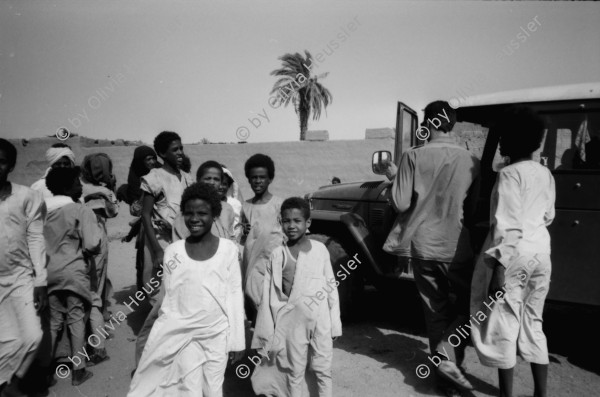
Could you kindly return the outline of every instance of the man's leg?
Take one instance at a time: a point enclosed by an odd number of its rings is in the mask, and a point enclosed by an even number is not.
[[[48,298],[50,310],[50,330],[52,350],[52,358],[56,350],[58,339],[58,335],[62,330],[66,315],[66,309],[63,305],[58,295],[58,292],[53,292],[48,295]]]
[[[427,325],[431,356],[436,355],[438,358],[436,366],[438,375],[462,388],[469,389],[473,388],[455,363],[456,359],[454,347],[447,340],[447,333],[452,331],[450,327],[454,319],[450,299],[450,281],[448,275],[450,264],[441,262],[418,260],[413,259],[413,269],[416,285],[422,299]]]
[[[23,347],[26,353],[24,359],[15,375],[20,378],[22,378],[33,361],[37,353],[37,349],[42,339],[43,335],[40,318],[34,307],[33,296],[33,280],[23,287],[22,293],[15,294],[15,309],[17,316],[17,320],[20,333],[20,337],[23,342]]]
[[[444,334],[451,320],[449,296],[449,287],[447,278],[445,276],[442,263],[431,261],[427,261],[413,258],[412,261],[414,278],[417,289],[420,295],[424,311],[429,341],[430,354],[435,355],[436,349]]]
[[[40,319],[34,307],[33,296],[33,280],[29,279],[6,296],[0,305],[0,314],[2,319],[0,329],[0,372],[0,384],[8,383],[2,393],[12,396],[24,396],[20,388],[21,380],[25,375],[36,356],[38,347],[41,342],[43,336]]]
[[[445,264],[445,268],[447,269],[446,276],[449,282],[451,292],[456,296],[456,300],[453,306],[453,313],[454,317],[446,329],[442,338],[436,349],[444,349],[452,354],[450,359],[460,366],[464,359],[465,348],[469,341],[470,329],[472,325],[469,321],[470,311],[470,290],[473,273],[473,264],[471,260],[467,262]]]
[[[16,291],[13,291],[0,302],[0,385],[5,385],[9,383],[23,359],[23,344],[20,338],[20,331],[16,320],[15,305],[14,300],[11,295]],[[4,294],[7,289],[0,285],[0,296]]]
[[[65,292],[65,300],[67,308],[67,322],[69,330],[71,345],[71,356],[74,357],[81,354],[85,345],[85,317],[86,311],[84,302],[79,296],[71,292]],[[73,368],[74,370],[85,369],[86,365],[85,359],[82,359],[78,364],[74,364]],[[93,338],[95,342],[97,338]],[[102,340],[104,338],[98,337]]]

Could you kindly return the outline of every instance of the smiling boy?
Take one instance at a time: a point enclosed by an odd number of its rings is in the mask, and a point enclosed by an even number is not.
[[[244,292],[248,299],[246,307],[249,320],[254,321],[256,312],[261,300],[263,282],[266,268],[271,252],[283,242],[283,235],[279,219],[281,204],[283,200],[269,192],[269,187],[275,176],[275,168],[273,160],[264,154],[255,154],[248,159],[245,164],[245,173],[255,196],[243,203],[242,212],[242,223],[245,227],[246,237],[245,241],[242,268],[244,272]]]
[[[181,139],[177,133],[163,130],[154,140],[154,149],[163,161],[162,167],[153,169],[146,175],[141,178],[142,202],[142,219],[145,235],[143,281],[144,287],[141,288],[149,295],[149,302],[154,306],[160,302],[160,290],[155,290],[153,286],[149,285],[149,281],[156,277],[164,256],[163,249],[172,242],[172,228],[176,217],[180,210],[180,202],[184,189],[193,183],[191,175],[182,170],[184,155]],[[149,315],[138,335],[136,346],[136,362],[139,361],[152,326],[154,319]]]
[[[340,282],[335,279],[328,251],[324,244],[307,238],[306,232],[311,223],[309,205],[303,198],[293,197],[285,200],[281,206],[282,227],[288,241],[275,248],[268,262],[263,287],[263,298],[259,308],[255,331],[252,342],[252,348],[268,352],[252,376],[253,389],[257,395],[300,396],[306,388],[305,375],[307,367],[316,379],[319,397],[330,397],[332,393],[332,375],[333,339],[342,334],[337,286]],[[321,294],[323,299],[318,298],[313,304],[307,306],[306,301]]]

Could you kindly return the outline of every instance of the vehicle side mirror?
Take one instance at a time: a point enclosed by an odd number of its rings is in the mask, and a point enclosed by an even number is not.
[[[391,152],[387,151],[378,151],[373,153],[372,162],[372,169],[375,174],[380,175],[385,175],[386,169],[387,171],[388,166],[392,161],[392,157]]]

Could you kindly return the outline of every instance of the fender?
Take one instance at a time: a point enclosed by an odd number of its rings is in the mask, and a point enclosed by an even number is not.
[[[377,275],[384,275],[384,273],[372,254],[372,253],[377,251],[371,235],[363,218],[355,213],[334,211],[318,210],[313,210],[310,217],[314,220],[318,220],[343,224],[359,247],[368,262]]]

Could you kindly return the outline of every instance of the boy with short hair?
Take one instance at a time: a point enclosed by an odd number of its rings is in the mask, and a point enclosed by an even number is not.
[[[47,214],[44,233],[48,256],[48,282],[50,310],[50,327],[52,339],[52,348],[56,349],[57,337],[63,326],[66,317],[71,343],[71,357],[75,357],[85,350],[85,319],[89,313],[93,299],[90,276],[86,259],[100,252],[103,235],[103,230],[99,224],[93,210],[79,202],[82,195],[82,185],[79,178],[81,171],[79,167],[52,169],[46,177],[46,183],[53,196],[46,198]],[[77,364],[73,361],[72,385],[77,386],[89,379],[93,374],[86,370],[86,360],[82,358]]]
[[[233,240],[233,235],[232,231],[233,223],[233,209],[225,202],[221,201],[221,210],[218,216],[214,220],[212,224],[211,231],[216,237]],[[221,184],[222,170],[220,164],[214,161],[207,161],[200,166],[197,172],[197,181],[213,187],[216,192]],[[173,222],[173,226],[172,241],[174,242],[188,238],[191,234],[185,223],[184,214],[180,212]],[[158,318],[164,295],[160,294],[158,297],[146,319],[144,325],[145,329],[150,329]],[[136,352],[140,354],[143,352],[143,347]]]
[[[237,248],[231,240],[215,236],[211,231],[213,220],[219,217],[221,206],[220,196],[213,187],[203,183],[195,183],[185,190],[181,199],[181,208],[189,235],[186,239],[175,242],[166,248],[162,273],[165,296],[160,309],[160,316],[154,325],[128,393],[129,397],[156,397],[187,396],[222,397],[224,377],[229,356],[234,361],[239,360],[245,348],[243,298]]]
[[[308,239],[306,232],[311,223],[309,203],[298,197],[285,199],[281,206],[282,227],[288,241],[274,249],[267,264],[263,288],[263,298],[260,304],[252,345],[252,349],[258,349],[263,358],[252,377],[253,390],[257,395],[300,396],[305,388],[305,372],[308,365],[316,378],[319,397],[332,397],[332,380],[331,375],[333,348],[332,340],[342,334],[337,287],[339,283],[334,276],[328,251],[325,245],[317,241]]]
[[[243,203],[242,212],[242,223],[245,228],[246,239],[245,239],[242,268],[244,272],[244,292],[249,301],[246,307],[249,320],[254,321],[258,307],[261,301],[266,266],[272,251],[283,242],[283,234],[279,220],[281,204],[283,200],[269,192],[269,186],[275,177],[275,168],[273,160],[269,156],[262,154],[255,154],[248,159],[245,164],[245,174],[250,184],[255,196]]]
[[[149,296],[150,303],[154,306],[161,298],[161,290],[155,290],[149,281],[153,279],[160,281],[160,277],[156,277],[164,256],[164,250],[172,241],[172,228],[176,217],[180,212],[180,202],[184,189],[193,183],[191,175],[182,170],[184,159],[183,147],[180,136],[176,132],[164,131],[157,135],[154,141],[154,149],[163,162],[162,167],[153,169],[146,175],[141,178],[142,202],[142,221],[145,234],[144,261],[142,288]],[[136,363],[139,361],[152,326],[154,319],[149,317],[138,334],[136,345]]]
[[[546,337],[542,328],[544,303],[550,287],[551,269],[551,239],[547,228],[555,218],[555,182],[552,174],[548,169],[532,159],[532,154],[540,147],[545,131],[543,120],[529,107],[512,107],[505,111],[496,126],[500,139],[499,143],[501,155],[509,158],[511,163],[499,171],[490,199],[490,230],[476,265],[472,283],[471,318],[477,317],[480,321],[470,321],[472,341],[482,365],[498,368],[499,384],[499,396],[512,397],[513,377],[518,355],[531,364],[535,397],[546,397],[549,359]]]
[[[47,286],[46,255],[43,232],[43,222],[45,211],[42,194],[24,186],[8,182],[8,174],[14,170],[17,158],[17,149],[8,141],[0,137],[0,220],[0,297],[0,362],[0,392],[16,395],[20,394],[20,382],[33,361],[42,338],[42,331],[39,313],[43,312],[47,305]]]
[[[217,161],[209,160],[200,165],[196,173],[197,181],[211,186],[219,192],[221,199],[223,199],[220,190],[224,174],[222,166]],[[212,230],[213,234],[219,237],[234,240],[233,228],[234,218],[234,212],[232,207],[226,202],[222,200],[221,203],[222,209],[220,214],[213,223]],[[187,238],[190,232],[185,225],[183,214],[181,213],[175,218],[173,229],[173,241]]]

